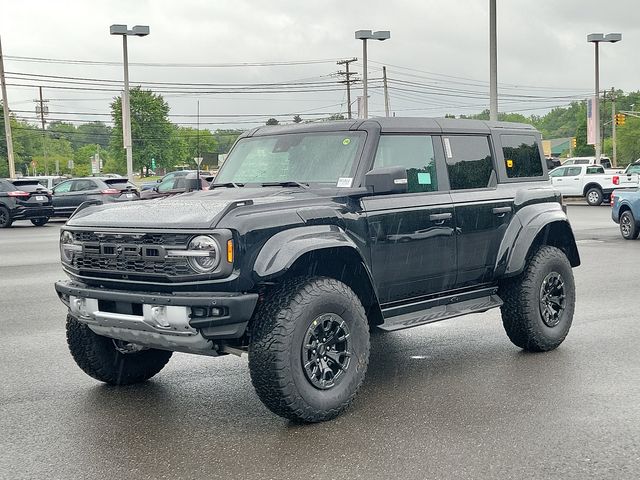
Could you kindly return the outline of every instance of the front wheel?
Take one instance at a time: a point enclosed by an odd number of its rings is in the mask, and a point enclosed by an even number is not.
[[[11,215],[8,209],[2,206],[0,206],[0,228],[8,228],[12,225],[13,221],[11,217]]]
[[[622,237],[627,240],[633,240],[637,239],[640,233],[640,229],[637,224],[635,219],[631,211],[627,210],[620,215],[620,229]]]
[[[128,385],[142,382],[156,375],[167,363],[172,355],[171,351],[144,348],[137,345],[106,337],[96,334],[86,325],[69,315],[66,326],[68,347],[74,359],[80,368],[86,373],[97,380],[113,385]]]
[[[593,187],[588,190],[585,195],[587,202],[590,206],[598,206],[602,204],[603,200],[603,193],[599,188]]]
[[[249,368],[252,382],[260,399],[273,413],[292,420],[307,422],[319,422],[335,418],[350,405],[364,379],[369,359],[369,337],[368,324],[364,309],[359,299],[349,287],[338,280],[322,277],[288,279],[267,294],[253,318],[249,351]]]
[[[39,226],[37,227],[44,226],[49,220],[49,218],[47,217],[38,217],[40,218],[35,218],[31,219],[31,223],[35,226]]]
[[[504,302],[501,308],[503,326],[512,343],[527,351],[540,352],[555,349],[563,342],[571,326],[575,305],[575,284],[571,266],[564,252],[555,247],[543,246],[530,258],[523,273],[514,279],[504,283],[500,288],[499,295]]]

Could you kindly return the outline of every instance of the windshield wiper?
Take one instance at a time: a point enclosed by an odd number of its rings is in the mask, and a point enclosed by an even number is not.
[[[231,182],[228,182],[224,183],[215,183],[210,185],[209,189],[212,189],[218,187],[235,188],[239,188],[244,186],[244,184],[237,183]]]
[[[310,187],[308,183],[302,183],[295,181],[284,181],[282,182],[267,182],[261,183],[262,188],[263,187],[275,186],[290,187],[297,187],[306,189]]]

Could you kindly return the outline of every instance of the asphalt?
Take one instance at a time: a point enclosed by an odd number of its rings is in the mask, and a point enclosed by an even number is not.
[[[573,326],[565,342],[554,352],[527,355],[511,344],[503,331],[498,310],[373,337],[371,362],[365,383],[351,409],[334,421],[315,425],[298,425],[272,415],[259,401],[250,384],[246,356],[211,358],[176,354],[161,373],[145,384],[123,388],[107,387],[85,375],[72,361],[65,345],[64,310],[51,285],[64,276],[58,264],[58,222],[38,229],[21,221],[0,236],[0,479],[158,479],[162,478],[335,479],[440,479],[483,478],[631,479],[640,478],[640,340],[637,284],[640,267],[640,241],[624,241],[609,217],[609,207],[570,206],[569,211],[583,263],[575,272],[578,299]]]

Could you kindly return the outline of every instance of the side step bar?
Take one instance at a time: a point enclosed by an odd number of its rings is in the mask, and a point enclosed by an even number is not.
[[[484,289],[437,299],[429,300],[401,306],[383,309],[384,323],[377,327],[387,331],[393,331],[439,321],[472,313],[479,313],[502,306],[503,302],[498,296],[496,287]]]

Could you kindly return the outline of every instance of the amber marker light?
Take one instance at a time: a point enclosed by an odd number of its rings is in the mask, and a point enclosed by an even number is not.
[[[227,259],[228,263],[233,263],[233,240],[231,239],[230,238],[227,242]]]

